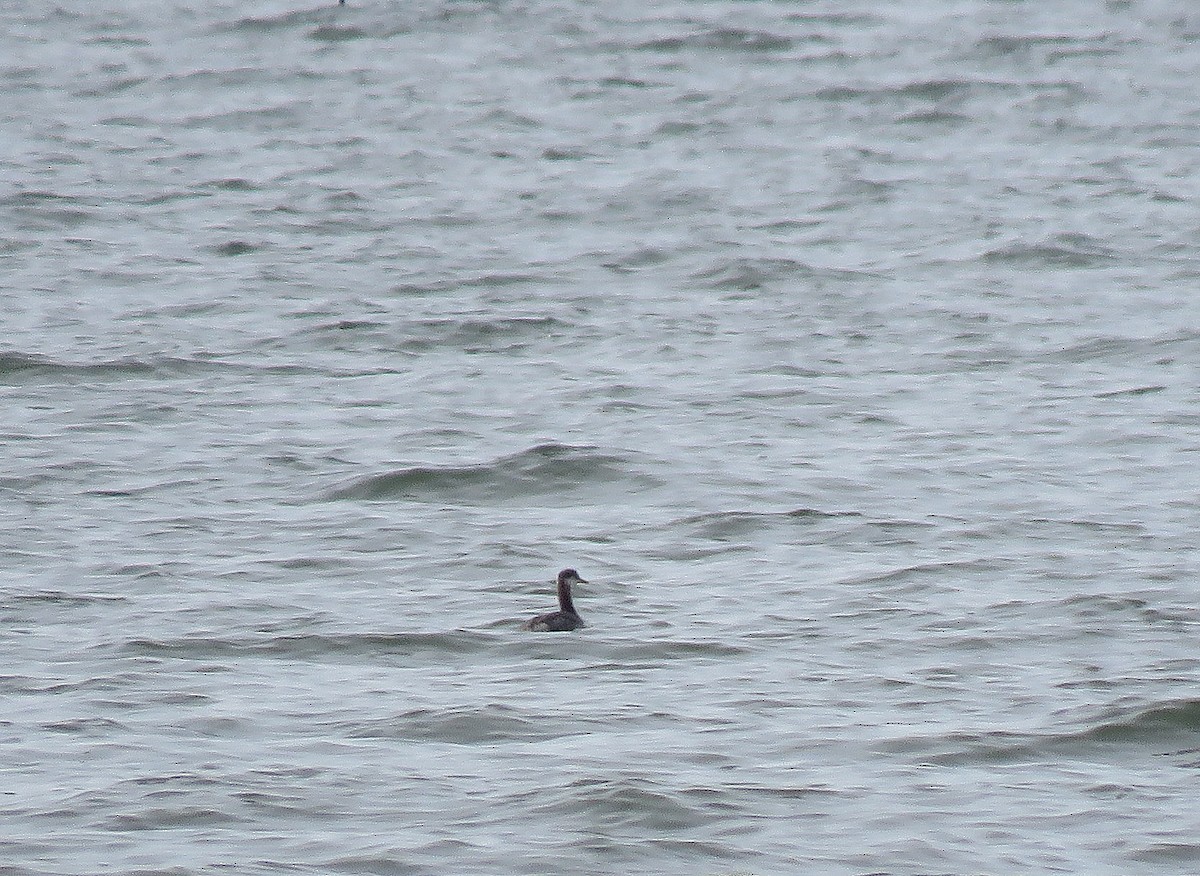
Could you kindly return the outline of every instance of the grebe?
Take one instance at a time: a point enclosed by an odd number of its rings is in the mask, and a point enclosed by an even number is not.
[[[521,628],[527,631],[571,631],[586,625],[573,606],[571,588],[574,583],[588,583],[573,569],[568,568],[561,571],[557,577],[557,593],[560,610],[535,617],[523,624]]]

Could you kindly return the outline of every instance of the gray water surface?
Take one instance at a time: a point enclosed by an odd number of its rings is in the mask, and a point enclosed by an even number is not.
[[[0,643],[0,874],[832,874],[1193,873],[1200,869],[1200,670],[1196,532],[1200,517],[1200,108],[1200,15],[1186,2],[556,2],[134,3],[0,4]],[[575,596],[588,628],[561,636],[521,634],[519,622],[553,607],[552,577],[571,565],[592,582]]]

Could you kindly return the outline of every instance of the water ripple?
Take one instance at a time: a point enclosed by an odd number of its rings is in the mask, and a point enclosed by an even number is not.
[[[616,455],[591,447],[545,443],[488,463],[448,466],[417,466],[365,477],[330,492],[327,499],[376,501],[397,500],[438,503],[488,504],[500,501],[525,500],[549,500],[557,504],[575,501],[592,489],[620,486],[633,491],[646,490],[658,484],[658,480],[638,468],[632,455]]]

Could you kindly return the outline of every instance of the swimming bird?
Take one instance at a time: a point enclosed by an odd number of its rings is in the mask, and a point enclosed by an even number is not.
[[[571,631],[586,625],[573,606],[571,588],[574,583],[589,583],[580,577],[576,570],[569,568],[561,571],[557,577],[557,593],[560,610],[535,617],[523,624],[521,628],[528,631]]]

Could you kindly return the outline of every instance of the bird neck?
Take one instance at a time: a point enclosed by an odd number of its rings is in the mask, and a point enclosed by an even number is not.
[[[557,583],[558,602],[562,611],[574,614],[575,610],[573,605],[570,582],[566,579],[560,579]]]

